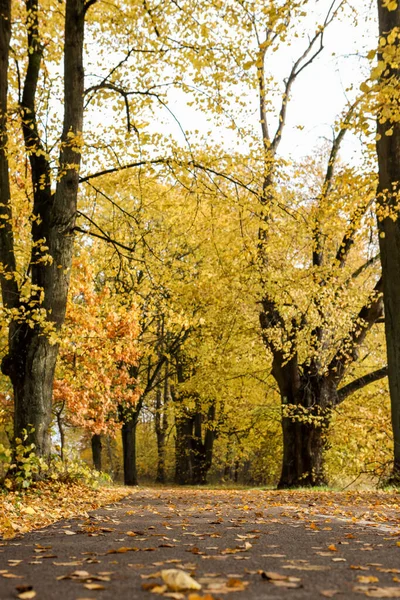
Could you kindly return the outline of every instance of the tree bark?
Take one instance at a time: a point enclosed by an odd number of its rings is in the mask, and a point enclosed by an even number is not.
[[[380,39],[388,42],[385,46],[380,46],[379,60],[385,65],[380,80],[384,105],[379,112],[377,122],[377,150],[379,173],[378,192],[377,196],[378,202],[377,216],[380,235],[379,239],[384,287],[385,327],[388,362],[388,373],[394,446],[393,453],[393,479],[400,483],[400,317],[400,232],[399,209],[400,165],[400,137],[399,100],[400,70],[399,63],[391,62],[390,53],[386,50],[395,44],[399,53],[400,6],[398,2],[394,10],[388,10],[382,0],[378,0],[379,31]],[[395,32],[394,43],[386,39]],[[382,118],[383,108],[386,113],[386,118]]]
[[[102,471],[102,442],[101,435],[97,434],[93,434],[91,440],[92,455],[93,463],[94,468],[98,471]]]
[[[124,420],[121,431],[123,450],[124,483],[126,486],[137,486],[138,484],[137,466],[136,459],[136,435],[138,419],[138,416],[133,415],[125,420]]]

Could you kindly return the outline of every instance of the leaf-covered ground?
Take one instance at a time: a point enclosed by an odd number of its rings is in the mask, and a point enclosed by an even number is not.
[[[121,487],[100,487],[96,489],[83,485],[55,482],[53,483],[40,483],[34,488],[21,492],[8,492],[0,496],[0,535],[5,539],[12,539],[18,534],[26,533],[35,529],[43,527],[61,519],[84,515],[88,511],[93,510],[103,505],[119,500],[129,493],[129,489]]]
[[[319,492],[268,492],[256,490],[234,491],[172,488],[168,489],[135,489],[122,500],[87,514],[87,505],[81,517],[64,519],[42,529],[4,541],[0,546],[0,599],[50,600],[60,596],[65,600],[113,600],[117,597],[150,600],[158,597],[179,600],[215,600],[219,598],[287,599],[299,600],[322,597],[363,598],[400,598],[400,495],[396,493],[353,492],[345,493]]]

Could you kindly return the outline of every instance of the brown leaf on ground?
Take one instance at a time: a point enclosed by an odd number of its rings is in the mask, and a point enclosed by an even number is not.
[[[352,590],[361,593],[368,597],[379,598],[400,598],[400,587],[388,587],[366,586],[355,586]]]
[[[140,550],[139,548],[135,547],[121,547],[117,549],[111,549],[106,552],[107,556],[109,554],[114,554],[131,552],[135,552]]]
[[[302,587],[301,580],[300,578],[289,576],[284,575],[274,572],[269,572],[261,571],[261,577],[266,580],[270,583],[278,587],[293,588],[293,589]]]

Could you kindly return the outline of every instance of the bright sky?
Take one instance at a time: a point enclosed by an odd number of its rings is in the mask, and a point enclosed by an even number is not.
[[[354,0],[352,6],[360,16],[356,27],[352,18],[344,18],[331,24],[325,34],[323,52],[312,65],[302,72],[292,89],[291,102],[288,109],[287,124],[280,149],[281,154],[295,159],[311,153],[323,143],[323,139],[332,139],[332,128],[336,118],[340,115],[349,100],[353,100],[361,82],[368,77],[370,65],[366,57],[367,52],[376,46],[376,35],[377,27],[375,15],[376,11],[375,4],[366,5],[362,0]],[[211,128],[206,115],[186,105],[184,95],[175,90],[171,95],[171,108],[185,130],[199,129],[204,132]],[[287,74],[293,61],[287,48],[274,54],[273,73]],[[347,134],[342,149],[342,155],[347,160],[357,160],[360,150],[360,143],[353,135]],[[234,146],[237,134],[231,130],[221,130],[221,140],[228,148]],[[258,127],[258,112],[256,95],[252,94],[249,98],[249,105],[254,104],[254,126]],[[171,119],[170,124],[171,130],[177,138],[183,140],[177,124]],[[322,14],[330,3],[323,0],[316,0]],[[310,23],[315,22],[315,12],[310,18]],[[307,40],[302,40],[302,49]],[[348,89],[353,84],[353,91]],[[300,131],[298,125],[304,126]]]

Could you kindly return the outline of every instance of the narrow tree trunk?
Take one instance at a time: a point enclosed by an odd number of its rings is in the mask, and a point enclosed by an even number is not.
[[[215,406],[211,406],[208,412],[208,426],[204,434],[204,442],[203,439],[203,425],[204,417],[201,412],[197,412],[193,417],[194,425],[194,430],[191,444],[192,466],[193,464],[192,475],[192,483],[195,485],[205,485],[207,482],[207,475],[212,463],[213,446],[215,437],[215,434],[209,425],[215,420]]]
[[[124,484],[128,486],[137,486],[138,482],[136,458],[136,435],[138,419],[133,417],[123,422],[121,431],[123,450],[124,481]]]
[[[114,458],[112,448],[111,436],[107,436],[106,439],[106,443],[107,453],[109,464],[109,473],[113,480],[114,479],[116,475],[116,471],[114,465]]]
[[[239,459],[235,459],[234,468],[234,483],[238,483],[239,475],[240,462]]]
[[[223,476],[224,480],[233,478],[232,477],[232,445],[230,437],[228,439],[226,452]]]
[[[92,455],[93,463],[94,468],[98,471],[102,471],[102,442],[101,435],[97,434],[93,434],[91,440]]]
[[[192,483],[193,479],[193,468],[191,460],[191,445],[193,425],[191,417],[184,416],[180,416],[176,418],[175,426],[176,430],[175,451],[175,483],[182,485],[188,485]]]
[[[62,413],[64,405],[64,402],[62,406],[56,413],[56,417],[60,438],[60,457],[62,461],[64,461],[65,455],[65,433],[63,421],[62,417]]]
[[[169,390],[168,367],[168,363],[166,363],[164,384],[162,393],[161,389],[157,389],[156,402],[156,410],[155,425],[157,441],[157,466],[156,483],[165,483],[166,478],[165,469],[166,440],[168,428],[168,414]]]
[[[399,202],[400,168],[400,121],[398,111],[399,102],[398,93],[400,82],[400,69],[398,63],[391,63],[391,54],[386,49],[391,46],[389,42],[380,46],[382,50],[378,59],[385,64],[380,83],[383,88],[382,95],[385,102],[386,119],[382,119],[378,113],[377,136],[377,149],[379,172],[378,197],[378,223],[380,234],[379,238],[384,289],[385,326],[388,362],[388,372],[394,445],[393,458],[393,479],[400,484],[400,317],[400,219]],[[399,51],[400,5],[398,1],[395,10],[388,10],[382,0],[378,0],[379,28],[380,37],[385,40],[393,32],[397,31],[392,42],[397,46],[397,54]]]

